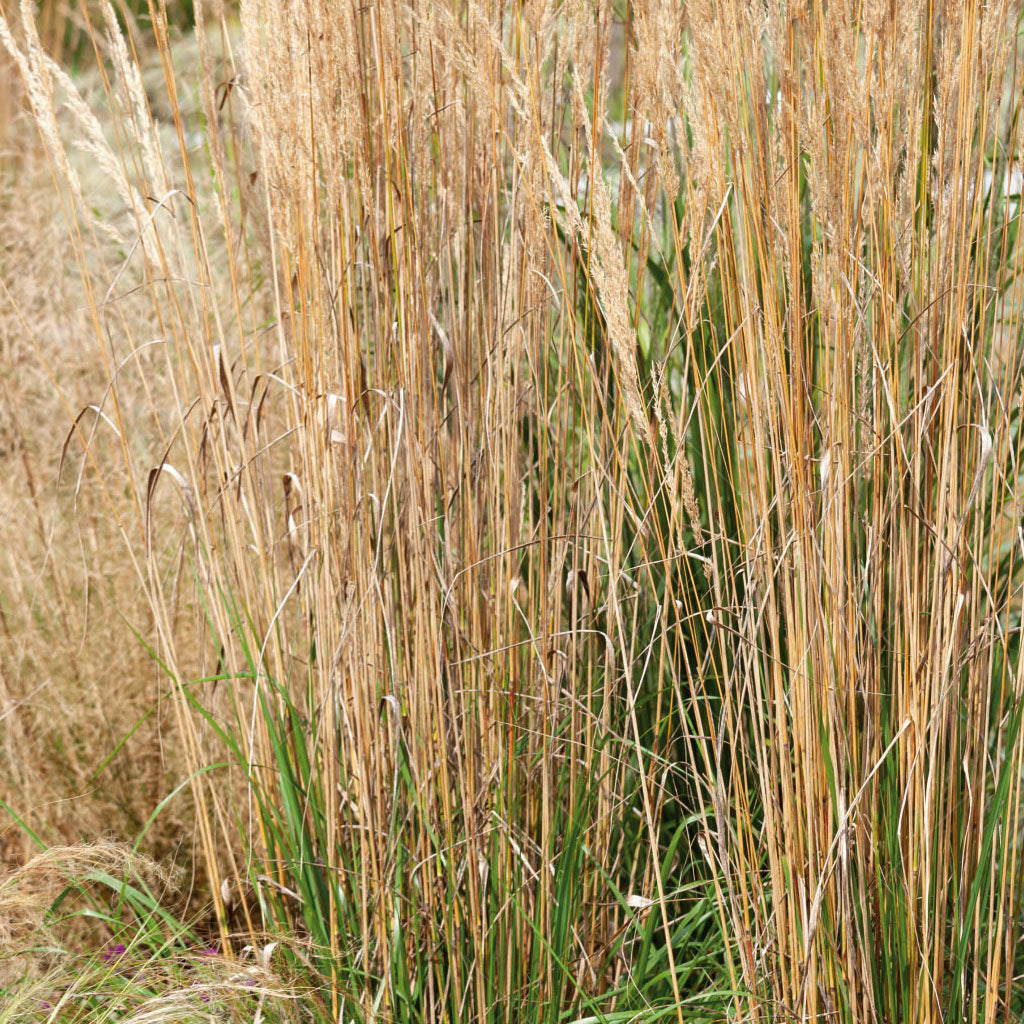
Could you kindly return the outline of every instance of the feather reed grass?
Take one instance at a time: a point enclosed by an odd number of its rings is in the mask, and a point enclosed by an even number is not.
[[[106,385],[84,402],[74,398],[59,354],[38,349],[67,410],[59,470],[91,481],[75,502],[109,524],[137,590],[126,616],[160,672],[161,744],[173,747],[191,796],[194,853],[222,948],[270,930],[294,937],[293,966],[314,979],[324,1019],[371,1021],[1010,1021],[1024,1011],[1021,977],[1021,536],[1020,5],[956,0],[884,5],[630,2],[499,5],[245,1],[194,7],[198,73],[181,76],[162,7],[150,3],[144,41],[106,1],[84,10],[104,102],[91,104],[42,43],[30,4],[0,16],[0,32],[47,154],[91,333],[87,348]],[[158,100],[139,69],[146,54],[164,73]]]

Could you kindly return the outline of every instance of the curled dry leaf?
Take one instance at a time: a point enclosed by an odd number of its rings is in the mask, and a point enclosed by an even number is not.
[[[641,910],[647,910],[651,907],[656,904],[656,900],[637,894],[631,894],[626,897],[625,903],[630,909]]]

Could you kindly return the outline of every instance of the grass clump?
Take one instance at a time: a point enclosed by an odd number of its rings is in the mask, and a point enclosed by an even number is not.
[[[108,841],[65,847],[49,847],[0,878],[0,906],[4,928],[0,975],[4,996],[0,1017],[3,1022],[128,1022],[211,1019],[230,1021],[291,1021],[300,1019],[299,1000],[305,996],[316,1006],[316,993],[307,993],[298,978],[283,982],[272,961],[279,943],[266,940],[264,946],[231,949],[202,944],[196,930],[162,908],[162,902],[175,881],[161,868],[126,845]]]
[[[281,962],[307,985],[302,1012],[347,1021],[1008,1021],[1020,1013],[1021,558],[1020,11],[1015,5],[664,4],[372,5],[243,0],[235,10],[197,5],[190,74],[157,6],[129,38],[124,13],[103,2],[94,21],[96,99],[46,55],[29,10],[0,24],[52,172],[100,386],[86,401],[74,397],[61,351],[35,344],[66,410],[56,480],[75,472],[74,512],[107,524],[126,582],[111,594],[151,662],[160,770],[188,789],[197,887],[213,905],[206,927],[218,950],[282,935]],[[29,334],[30,313],[6,270],[3,294]],[[104,751],[103,768],[120,763],[120,740]]]

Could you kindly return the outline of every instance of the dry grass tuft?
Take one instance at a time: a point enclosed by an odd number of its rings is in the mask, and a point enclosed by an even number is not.
[[[59,947],[55,935],[63,922],[53,920],[54,908],[67,893],[69,886],[84,885],[91,879],[94,885],[103,876],[117,876],[166,890],[175,884],[166,869],[124,844],[112,841],[95,841],[66,847],[51,846],[28,859],[25,863],[0,875],[0,939],[6,952],[0,960],[0,984],[10,985],[15,978],[24,975],[39,978],[52,966]]]

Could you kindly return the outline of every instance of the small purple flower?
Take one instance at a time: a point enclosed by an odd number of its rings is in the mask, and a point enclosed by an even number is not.
[[[102,954],[102,959],[107,963],[117,962],[127,951],[127,947],[122,943],[116,943]]]
[[[202,990],[203,986],[202,982],[196,981],[191,984],[191,989],[201,989],[197,994],[202,1002],[206,1003],[210,1003],[210,996],[207,992]]]
[[[219,956],[219,949],[215,946],[207,946],[200,951],[199,955],[204,958],[209,958]]]

